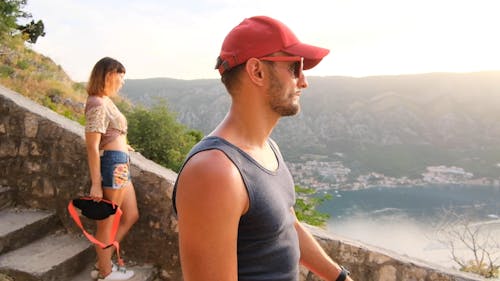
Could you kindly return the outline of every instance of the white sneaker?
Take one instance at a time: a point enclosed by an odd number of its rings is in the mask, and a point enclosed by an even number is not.
[[[123,270],[122,269],[112,272],[104,278],[99,278],[98,281],[110,281],[127,280],[133,277],[134,275],[134,271],[130,270]]]
[[[97,266],[98,265],[95,265],[93,270],[90,273],[90,277],[95,280],[99,278],[99,270]],[[112,270],[112,272],[114,272],[118,270],[119,268],[120,267],[113,262],[111,262]]]

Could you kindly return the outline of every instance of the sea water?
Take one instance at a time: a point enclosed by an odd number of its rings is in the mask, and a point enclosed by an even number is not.
[[[399,187],[375,187],[363,190],[349,191],[330,190],[321,192],[332,194],[332,199],[323,203],[317,210],[332,215],[327,226],[327,230],[333,233],[379,247],[391,250],[399,254],[405,255],[452,268],[457,268],[457,264],[452,260],[450,248],[446,242],[448,236],[443,234],[451,227],[448,223],[457,217],[466,218],[468,223],[474,227],[481,226],[481,231],[490,235],[500,243],[500,187],[492,186],[441,185],[437,186]],[[470,258],[471,251],[458,245],[458,254],[466,258]]]

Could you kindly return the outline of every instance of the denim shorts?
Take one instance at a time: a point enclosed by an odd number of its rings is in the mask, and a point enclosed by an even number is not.
[[[129,155],[125,152],[121,151],[109,150],[104,150],[100,158],[101,167],[102,187],[104,188],[119,189],[125,186],[129,183],[131,179],[130,172],[130,160]]]

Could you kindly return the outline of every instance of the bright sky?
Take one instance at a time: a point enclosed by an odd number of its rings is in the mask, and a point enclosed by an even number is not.
[[[183,79],[218,78],[218,72],[213,69],[222,42],[226,34],[246,17],[257,15],[271,16],[287,24],[303,42],[328,48],[332,51],[317,67],[306,72],[307,75],[325,75],[362,76],[435,72],[468,72],[486,70],[500,70],[500,1],[496,0],[148,0],[29,0],[24,10],[31,12],[35,20],[43,19],[47,36],[39,38],[33,49],[51,58],[65,70],[74,81],[86,81],[95,62],[102,57],[111,56],[121,61],[127,69],[127,78],[142,78],[165,77]]]

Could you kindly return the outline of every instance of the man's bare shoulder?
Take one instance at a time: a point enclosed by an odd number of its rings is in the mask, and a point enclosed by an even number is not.
[[[210,177],[215,176],[218,178],[222,177],[225,178],[230,178],[236,175],[240,178],[239,173],[236,167],[230,159],[222,151],[215,149],[211,149],[213,150],[208,150],[199,152],[190,158],[184,167],[182,173],[190,174],[191,171],[195,172],[199,176],[205,176]]]
[[[199,206],[202,204],[213,204],[221,206],[227,204],[234,206],[236,211],[243,212],[247,206],[248,197],[239,171],[229,158],[221,151],[217,150],[208,150],[197,153],[189,159],[179,176],[177,187],[177,197],[178,205],[189,202],[189,205],[195,204]],[[210,203],[206,202],[209,198]]]
[[[179,175],[177,185],[176,202],[178,218],[180,256],[186,280],[237,280],[237,244],[238,226],[241,216],[246,212],[248,204],[248,197],[238,171],[231,161],[221,150],[208,150],[197,153],[190,158]],[[206,276],[213,276],[207,279]]]

